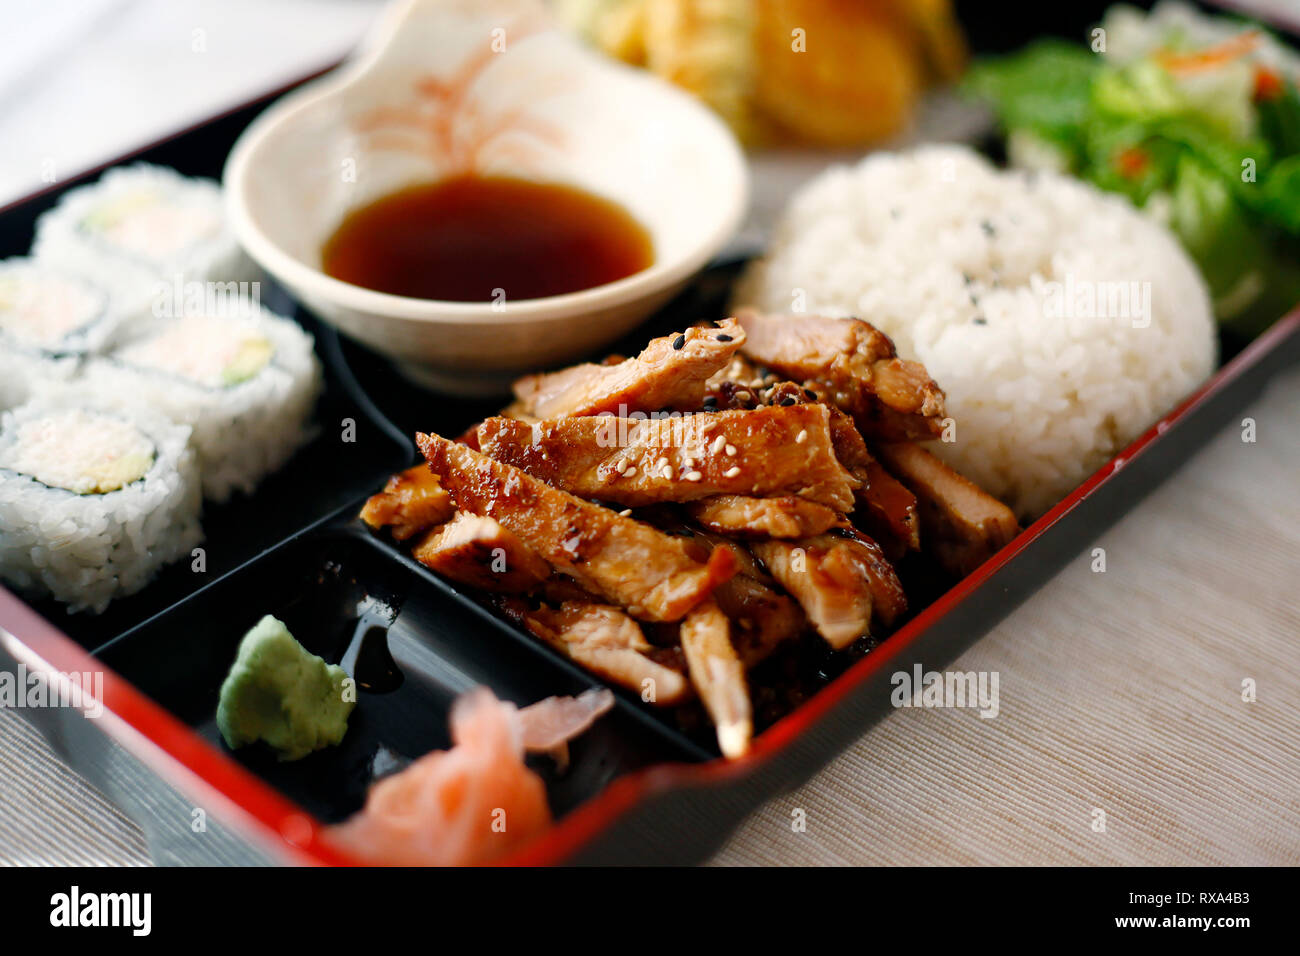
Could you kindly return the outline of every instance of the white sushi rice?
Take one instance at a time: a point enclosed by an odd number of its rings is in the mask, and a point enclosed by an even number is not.
[[[34,396],[49,382],[65,381],[76,372],[81,357],[107,347],[124,324],[143,314],[148,304],[142,297],[126,298],[81,276],[76,276],[28,258],[0,259],[0,410],[14,407]]]
[[[44,393],[51,387],[66,382],[78,371],[78,360],[70,357],[56,358],[5,347],[0,343],[0,411],[8,410]]]
[[[242,251],[226,223],[220,187],[211,180],[187,178],[169,169],[141,164],[109,170],[97,183],[71,190],[38,223],[32,258],[0,261],[0,412],[9,408],[0,425],[0,578],[34,596],[51,594],[74,610],[102,611],[112,598],[140,589],[161,565],[185,555],[202,537],[198,519],[203,493],[220,502],[237,490],[249,493],[266,474],[280,467],[310,436],[311,415],[322,386],[322,370],[306,331],[260,307],[260,271]]]
[[[313,338],[295,323],[248,302],[240,317],[187,312],[175,318],[155,319],[132,330],[130,338],[106,356],[89,360],[75,388],[102,407],[115,407],[124,402],[143,402],[176,422],[190,426],[206,498],[224,502],[234,491],[251,492],[264,476],[280,467],[311,435],[310,418],[322,385],[321,366],[313,351]],[[255,374],[228,385],[222,374],[250,356],[265,354],[264,365],[255,363]]]
[[[1207,288],[1191,260],[1163,227],[1138,214],[1126,201],[1060,175],[1001,172],[969,149],[939,146],[895,154],[874,154],[853,167],[836,167],[795,194],[763,258],[752,264],[739,283],[732,303],[773,311],[862,317],[892,337],[901,356],[921,361],[946,394],[952,442],[931,442],[931,450],[1012,507],[1023,520],[1042,513],[1193,390],[1216,367],[1217,343]]]
[[[187,427],[175,425],[150,410],[134,407],[107,412],[91,408],[73,395],[40,398],[0,416],[0,576],[10,585],[34,597],[50,595],[68,605],[68,611],[102,612],[112,599],[140,590],[161,567],[186,555],[200,540],[200,487]],[[121,475],[128,483],[96,494],[106,475]]]
[[[38,219],[33,254],[42,261],[88,277],[130,295],[157,295],[160,284],[247,281],[258,279],[260,271],[244,253],[227,224],[220,187],[214,180],[185,177],[166,167],[139,164],[110,169],[97,182],[68,191],[56,206]]]

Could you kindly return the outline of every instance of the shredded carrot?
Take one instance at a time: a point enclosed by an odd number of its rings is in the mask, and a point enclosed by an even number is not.
[[[1254,51],[1258,45],[1261,35],[1259,30],[1252,28],[1215,46],[1191,53],[1176,53],[1172,51],[1161,51],[1156,56],[1158,62],[1168,71],[1187,73],[1213,68],[1243,57]]]
[[[1149,164],[1149,156],[1146,151],[1138,147],[1128,147],[1115,154],[1115,165],[1120,174],[1128,179],[1133,180],[1141,176]]]
[[[1253,101],[1259,102],[1277,99],[1284,93],[1285,85],[1281,76],[1275,71],[1263,66],[1256,69],[1253,92]]]

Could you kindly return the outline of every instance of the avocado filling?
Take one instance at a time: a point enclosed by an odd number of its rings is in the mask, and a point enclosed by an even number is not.
[[[207,387],[231,387],[254,378],[268,366],[274,355],[274,344],[252,326],[231,319],[208,316],[187,316],[167,323],[153,335],[122,348],[116,354],[117,358],[132,365],[168,372]]]
[[[192,203],[177,202],[155,191],[141,190],[115,197],[102,204],[81,221],[82,228],[102,238],[125,252],[140,258],[162,261],[216,235],[221,229],[221,216],[212,210]]]
[[[155,461],[155,449],[151,441],[130,423],[108,416],[73,408],[20,424],[15,440],[0,449],[0,466],[28,476],[49,487],[62,489],[79,494],[104,494],[118,490],[144,477]]]
[[[80,283],[36,269],[22,267],[0,273],[0,331],[21,347],[55,351],[69,334],[88,325],[103,310],[103,298],[92,289]]]

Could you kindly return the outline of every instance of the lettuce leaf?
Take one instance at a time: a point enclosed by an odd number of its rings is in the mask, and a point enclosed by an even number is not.
[[[1271,145],[1277,155],[1289,155],[1300,154],[1300,97],[1294,84],[1284,80],[1283,90],[1279,96],[1261,101],[1257,104],[1260,133]]]
[[[1221,300],[1236,289],[1265,251],[1232,190],[1214,168],[1188,152],[1179,159],[1170,196],[1170,225],[1198,264],[1216,301]]]
[[[1035,42],[1018,53],[978,63],[970,70],[962,84],[964,92],[989,103],[1005,130],[1026,129],[1038,136],[1072,150],[1080,145],[1080,131],[1089,113],[1092,83],[1102,67],[1099,58],[1087,50],[1061,40],[1046,39]]]
[[[1274,164],[1267,171],[1260,193],[1260,199],[1255,207],[1263,217],[1295,236],[1300,237],[1300,155],[1293,155]]]
[[[989,103],[1008,135],[1037,137],[1062,151],[1071,172],[1105,190],[1124,195],[1141,207],[1160,197],[1162,214],[1203,272],[1221,322],[1243,334],[1253,334],[1300,298],[1300,94],[1289,79],[1256,103],[1257,65],[1248,60],[1229,61],[1212,69],[1173,74],[1153,55],[1120,66],[1080,45],[1044,39],[1013,55],[977,63],[963,85],[966,92]]]
[[[1179,162],[1171,198],[1169,224],[1198,265],[1210,289],[1220,324],[1247,339],[1260,333],[1279,316],[1300,302],[1300,243],[1283,238],[1254,220],[1218,172],[1189,153]]]

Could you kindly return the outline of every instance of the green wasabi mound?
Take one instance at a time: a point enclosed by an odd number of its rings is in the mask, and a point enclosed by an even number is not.
[[[296,760],[325,747],[338,744],[346,734],[348,718],[356,703],[345,671],[308,652],[279,620],[268,614],[241,639],[237,657],[220,690],[216,722],[225,741],[233,749],[262,740],[275,750],[281,760]]]

